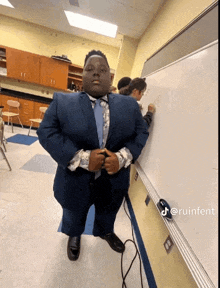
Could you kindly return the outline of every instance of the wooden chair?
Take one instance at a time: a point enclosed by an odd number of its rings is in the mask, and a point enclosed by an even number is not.
[[[3,141],[4,129],[4,123],[1,117],[0,118],[0,151],[3,156],[3,159],[7,160],[6,161],[10,171],[12,170],[8,160],[2,148],[2,145],[4,145]]]
[[[42,121],[44,115],[47,109],[47,107],[40,107],[39,109],[41,113],[40,116],[40,118],[32,119],[28,119],[32,122],[31,123],[28,133],[28,137],[29,136],[31,128],[33,124],[34,123],[38,123],[40,126],[40,124]]]
[[[12,133],[13,131],[13,126],[12,119],[13,117],[17,117],[23,129],[23,126],[20,119],[19,115],[19,111],[20,103],[17,101],[12,100],[8,100],[7,103],[7,104],[9,107],[9,108],[8,112],[3,112],[2,115],[8,117],[8,126],[11,118]],[[17,108],[17,113],[11,112],[11,108],[12,110],[13,108]]]

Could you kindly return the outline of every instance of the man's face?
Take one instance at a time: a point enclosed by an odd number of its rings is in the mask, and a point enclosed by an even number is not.
[[[94,56],[89,57],[83,70],[83,88],[85,92],[92,96],[96,98],[99,98],[105,95],[110,92],[111,79],[110,70],[104,58],[100,56],[96,55],[92,55]]]

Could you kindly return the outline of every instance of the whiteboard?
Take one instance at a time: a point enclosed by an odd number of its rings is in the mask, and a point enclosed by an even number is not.
[[[152,125],[149,130],[150,134],[146,145],[138,159],[139,164],[160,197],[166,199],[172,208],[176,208],[177,214],[173,217],[194,252],[211,279],[217,285],[217,242],[217,187],[218,161],[217,157],[218,145],[218,40],[210,44],[151,74],[146,76],[147,89],[140,102],[143,107],[143,114],[145,114],[149,103],[154,103],[156,107],[156,112],[154,116]]]

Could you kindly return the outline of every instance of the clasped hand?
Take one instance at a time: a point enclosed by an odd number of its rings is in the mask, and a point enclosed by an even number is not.
[[[91,151],[89,162],[89,171],[93,171],[94,172],[99,170],[104,167],[109,175],[111,175],[118,172],[119,168],[119,163],[117,155],[114,153],[105,148],[106,149],[96,149]],[[107,157],[106,157],[102,154],[106,153],[107,155]]]

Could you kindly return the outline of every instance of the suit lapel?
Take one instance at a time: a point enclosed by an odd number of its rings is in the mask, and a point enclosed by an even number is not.
[[[89,98],[85,92],[82,92],[79,99],[81,108],[85,118],[86,122],[88,126],[88,135],[86,135],[90,141],[87,141],[95,145],[93,146],[99,148],[99,143],[96,125],[94,114],[92,107],[91,102]]]

